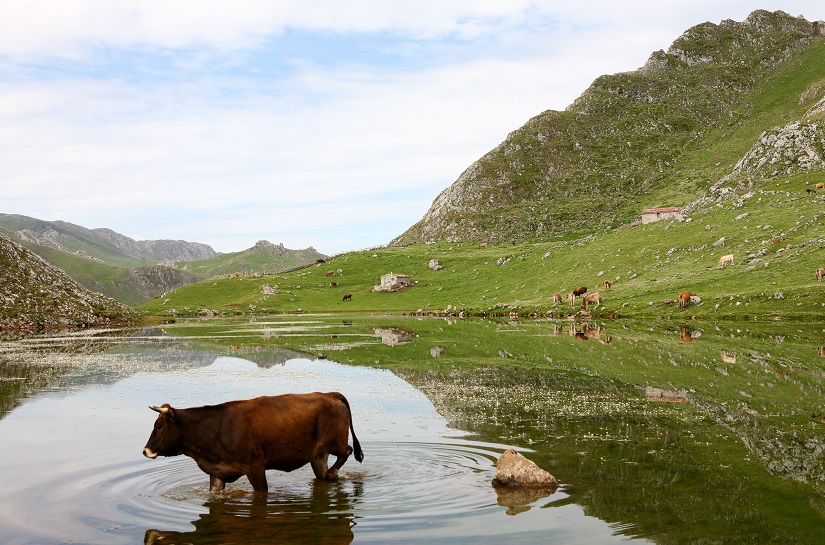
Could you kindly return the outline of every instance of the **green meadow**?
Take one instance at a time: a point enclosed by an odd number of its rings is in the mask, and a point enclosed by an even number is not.
[[[575,238],[561,238],[550,242],[491,245],[446,242],[380,248],[343,254],[287,274],[243,274],[234,278],[218,277],[172,291],[138,308],[144,315],[166,319],[210,315],[254,315],[326,312],[357,313],[436,313],[554,315],[581,314],[585,317],[618,317],[700,319],[813,320],[825,319],[825,283],[816,282],[815,269],[825,265],[825,191],[806,192],[825,177],[822,172],[761,182],[749,192],[690,215],[689,221],[664,221],[642,225],[634,225]],[[600,291],[605,300],[600,306],[583,312],[579,305],[554,304],[554,292],[564,296],[578,286]],[[373,292],[382,275],[392,272],[411,275],[412,286],[396,292]],[[681,309],[675,300],[684,289],[696,294],[702,301]],[[734,255],[734,263],[721,268],[717,265],[722,255]],[[601,284],[606,278],[613,282],[609,292]],[[436,271],[428,266],[434,259],[442,268]]]

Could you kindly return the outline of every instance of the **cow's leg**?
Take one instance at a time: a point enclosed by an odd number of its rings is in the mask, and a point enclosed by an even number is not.
[[[345,451],[345,454],[341,455],[337,455],[336,461],[330,469],[326,472],[325,479],[330,480],[336,480],[338,477],[338,471],[344,464],[347,460],[349,456],[352,452],[352,448],[348,444]]]
[[[214,475],[210,475],[210,492],[217,493],[223,493],[225,489],[225,481]]]
[[[251,470],[247,473],[247,477],[255,492],[268,492],[268,484],[266,478],[265,472],[265,468],[262,467]]]
[[[317,479],[327,479],[328,469],[328,456],[327,452],[322,454],[318,455],[313,459],[311,460],[310,464]]]

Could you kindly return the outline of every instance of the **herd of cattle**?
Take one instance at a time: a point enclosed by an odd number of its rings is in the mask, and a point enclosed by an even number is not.
[[[597,291],[589,292],[587,286],[581,286],[576,288],[571,292],[567,294],[567,300],[570,304],[572,308],[575,308],[577,298],[581,297],[581,309],[587,309],[588,305],[595,304],[594,308],[598,308],[599,304],[604,301],[604,297]],[[691,302],[691,297],[697,297],[697,294],[684,290],[678,295],[677,300],[680,308],[684,310]],[[721,268],[734,263],[734,256],[731,254],[720,257],[717,267]],[[821,282],[825,276],[825,268],[820,267],[815,270],[817,282]],[[562,295],[557,292],[553,294],[554,303],[558,304],[562,302]],[[609,291],[612,284],[611,280],[607,279],[602,282],[605,291]]]
[[[570,303],[571,307],[575,307],[576,298],[582,297],[581,308],[586,309],[591,304],[595,304],[594,308],[598,308],[599,304],[604,301],[604,297],[597,291],[589,292],[587,286],[581,286],[574,289],[573,292],[567,294],[567,301]],[[554,303],[558,304],[562,302],[562,297],[557,291],[554,295]],[[610,289],[611,282],[609,280],[605,280],[603,284],[606,290]]]

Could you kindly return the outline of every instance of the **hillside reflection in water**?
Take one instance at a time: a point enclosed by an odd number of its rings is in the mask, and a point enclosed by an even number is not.
[[[28,339],[4,342],[0,354],[0,430],[14,456],[1,458],[0,477],[12,484],[0,505],[0,537],[4,543],[86,541],[91,543],[178,542],[195,543],[291,541],[341,543],[488,542],[535,543],[553,534],[559,543],[608,543],[631,540],[677,543],[713,542],[820,543],[825,537],[823,489],[823,369],[821,325],[753,327],[682,324],[586,324],[568,322],[492,320],[453,321],[363,317],[295,317],[252,321],[180,323],[165,330]],[[340,483],[315,483],[307,468],[288,474],[272,472],[270,494],[262,501],[253,498],[245,478],[226,497],[210,497],[205,477],[188,457],[149,461],[139,455],[154,420],[147,404],[191,406],[265,394],[338,389],[349,397],[366,457],[363,465],[349,459]],[[558,477],[564,486],[554,494],[498,494],[490,485],[497,456],[512,445]]]

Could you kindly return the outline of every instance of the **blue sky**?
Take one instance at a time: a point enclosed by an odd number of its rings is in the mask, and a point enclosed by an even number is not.
[[[575,2],[503,0],[363,1],[257,0],[0,0],[0,211],[111,229],[138,240],[179,239],[206,243],[222,253],[243,250],[263,239],[295,249],[310,246],[329,254],[387,243],[421,218],[435,197],[456,180],[462,171],[532,117],[547,109],[564,110],[598,75],[639,69],[654,50],[665,49],[687,28],[706,21],[743,20],[753,9],[781,10],[813,20],[825,20],[825,3],[820,1],[613,1]]]

